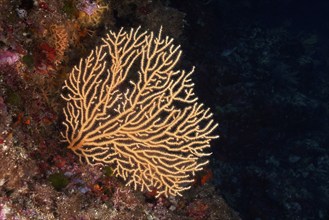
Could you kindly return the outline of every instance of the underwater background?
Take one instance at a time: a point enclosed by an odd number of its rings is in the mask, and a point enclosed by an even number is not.
[[[0,0],[0,208],[0,219],[196,219],[249,219],[253,220],[278,219],[329,219],[329,5],[329,1],[265,0],[92,0]],[[79,158],[67,149],[61,137],[64,101],[60,97],[63,83],[71,69],[97,45],[109,30],[118,31],[121,27],[130,28],[140,26],[144,30],[158,31],[162,25],[164,34],[174,38],[175,45],[180,44],[184,54],[178,66],[187,70],[196,67],[193,79],[200,102],[211,109],[219,126],[215,132],[221,137],[211,143],[210,165],[196,175],[191,189],[185,192],[182,197],[156,198],[156,192],[141,192],[125,186],[125,182],[113,174],[113,167],[89,166],[79,162]]]

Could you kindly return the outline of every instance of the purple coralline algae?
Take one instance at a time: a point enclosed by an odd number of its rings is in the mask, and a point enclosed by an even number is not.
[[[96,2],[92,0],[80,0],[80,2],[78,2],[76,6],[78,10],[85,12],[86,14],[90,16],[96,11],[98,7],[97,2]]]
[[[6,216],[8,214],[9,210],[8,206],[7,208],[6,205],[0,204],[0,220],[4,220],[7,219]]]
[[[7,51],[0,50],[0,66],[3,65],[11,65],[18,61],[20,57],[19,58],[19,54],[15,52]]]

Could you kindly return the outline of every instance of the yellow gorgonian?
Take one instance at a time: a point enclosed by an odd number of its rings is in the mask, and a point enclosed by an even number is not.
[[[160,30],[156,37],[153,32],[142,32],[137,28],[126,32],[123,28],[118,32],[110,32],[102,40],[102,44],[94,49],[87,58],[81,59],[79,65],[74,67],[64,85],[62,96],[67,103],[64,109],[65,120],[63,123],[66,129],[62,134],[70,149],[84,161],[91,165],[106,164],[114,166],[114,174],[123,178],[130,185],[137,189],[152,191],[156,189],[158,195],[171,196],[181,195],[182,191],[189,189],[194,179],[195,172],[202,170],[208,161],[210,141],[218,137],[214,133],[217,124],[213,121],[211,111],[198,102],[193,90],[194,85],[191,78],[194,68],[188,72],[174,68],[181,57],[180,46],[175,46],[172,39],[168,37],[163,37]]]

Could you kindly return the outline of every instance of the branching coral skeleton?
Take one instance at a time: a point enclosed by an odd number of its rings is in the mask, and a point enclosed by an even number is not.
[[[197,100],[193,91],[193,85],[191,78],[194,68],[189,73],[182,70],[176,70],[175,67],[181,56],[180,46],[173,45],[173,40],[168,37],[162,37],[161,28],[157,37],[151,32],[141,32],[138,27],[127,32],[122,29],[117,33],[111,32],[102,39],[102,44],[94,49],[87,58],[81,59],[79,65],[74,67],[65,83],[62,96],[67,102],[64,112],[65,118],[64,124],[66,129],[62,134],[70,149],[82,160],[92,165],[101,164],[111,164],[115,166],[114,173],[122,178],[136,189],[151,191],[157,189],[157,196],[181,195],[182,191],[189,189],[196,171],[201,171],[208,161],[205,157],[211,154],[205,150],[210,147],[210,141],[218,137],[212,134],[217,125],[213,120],[209,109],[205,109]]]

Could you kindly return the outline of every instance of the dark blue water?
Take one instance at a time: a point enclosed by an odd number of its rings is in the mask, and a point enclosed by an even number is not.
[[[181,1],[170,1],[170,6],[186,12],[186,23],[183,44],[185,54],[197,67],[195,78],[198,94],[214,112],[220,126],[218,131],[221,137],[213,146],[214,155],[212,164],[215,175],[214,183],[218,189],[218,193],[222,194],[233,208],[238,211],[243,219],[329,219],[329,123],[328,119],[329,111],[329,1],[307,1],[285,0],[272,1],[248,0],[216,0],[208,1],[195,0]]]

